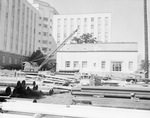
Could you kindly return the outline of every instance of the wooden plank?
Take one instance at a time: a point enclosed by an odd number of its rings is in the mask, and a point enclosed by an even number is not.
[[[31,116],[21,115],[13,114],[1,113],[0,114],[0,118],[34,118]]]
[[[92,106],[88,106],[72,105],[68,106],[64,105],[49,104],[35,103],[29,103],[23,104],[11,102],[12,103],[8,102],[10,103],[4,102],[6,103],[2,103],[2,110],[13,111],[18,111],[23,112],[21,111],[28,113],[37,113],[47,115],[61,116],[66,117],[86,118],[122,118],[144,118],[149,118],[150,114],[150,111],[148,110],[139,110],[131,109],[113,108],[100,107]],[[14,106],[16,107],[11,107]],[[121,117],[120,115],[121,113]]]
[[[72,95],[77,96],[102,96],[103,95],[105,97],[110,97],[114,98],[112,97],[117,98],[131,98],[131,94],[117,93],[110,93],[112,92],[109,93],[105,92],[107,93],[95,92],[72,92]],[[135,96],[142,99],[150,99],[150,95],[148,94],[149,95],[143,94],[139,94],[135,95]]]
[[[92,105],[96,106],[105,107],[112,107],[121,108],[136,109],[141,109],[150,110],[150,101],[146,100],[139,100],[139,101],[135,99],[136,100],[127,99],[123,99],[109,98],[99,98],[97,99],[92,99]]]
[[[108,93],[121,94],[129,94],[134,93],[138,95],[150,95],[150,92],[141,92],[135,91],[137,92],[131,91],[124,91],[110,90],[112,91],[106,90],[81,90],[81,92],[87,92],[91,93],[89,92],[94,93]],[[73,92],[74,92],[74,91],[73,90]]]
[[[113,91],[124,91],[137,92],[150,92],[150,89],[148,88],[143,88],[145,87],[141,88],[125,87],[107,87],[109,86],[105,87],[100,86],[96,87],[98,86],[92,87],[93,86],[89,86],[87,87],[81,87],[81,90],[100,90],[98,91],[102,90]]]

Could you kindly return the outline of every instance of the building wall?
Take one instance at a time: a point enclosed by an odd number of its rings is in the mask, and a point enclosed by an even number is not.
[[[25,0],[2,0],[1,25],[2,25],[1,29],[2,33],[1,41],[3,42],[1,48],[1,50],[8,52],[11,52],[17,54],[24,55],[28,56],[32,54],[33,51],[35,51],[35,44],[37,37],[38,31],[38,22],[39,14],[37,10],[29,3]]]
[[[57,44],[59,44],[75,30],[78,28],[79,28],[77,33],[73,36],[75,36],[79,37],[80,36],[84,33],[89,33],[93,35],[93,37],[94,37],[98,38],[95,40],[102,42],[107,42],[111,41],[111,13],[98,13],[96,14],[88,14],[70,15],[55,15],[54,18],[53,29],[54,27],[53,34],[55,41],[56,39]]]
[[[26,0],[0,0],[0,34],[1,32],[0,39],[1,43],[0,44],[0,51],[5,52],[5,54],[11,54],[11,56],[15,57],[15,55],[17,55],[21,58],[25,56],[30,56],[35,49],[36,41],[38,37],[38,32],[39,12]]]
[[[21,63],[27,59],[27,58],[28,57],[19,55],[6,52],[0,51],[0,66],[3,66],[11,64],[23,64]]]
[[[74,70],[79,69],[81,73],[82,72],[94,72],[115,73],[120,72],[118,73],[132,73],[137,70],[137,64],[138,60],[137,59],[138,55],[138,51],[136,50],[111,50],[111,46],[110,45],[110,50],[93,50],[81,51],[72,50],[68,48],[68,51],[63,49],[58,52],[57,55],[57,71],[62,70]],[[78,67],[74,67],[74,61],[77,61],[79,63]],[[70,67],[66,67],[66,61],[70,61]],[[83,67],[83,61],[87,62],[87,67]],[[120,62],[121,64],[121,69],[119,72],[119,69],[117,66]],[[102,67],[103,65],[103,63],[105,63],[104,66],[106,67]],[[86,45],[83,46],[86,48]],[[115,66],[113,69],[113,65]],[[119,44],[118,45],[119,47]],[[94,45],[93,46],[94,48]],[[72,51],[69,51],[70,50]]]
[[[39,32],[39,38],[37,43],[37,47],[36,48],[40,50],[45,54],[47,54],[54,50],[57,46],[56,47],[56,43],[52,35],[53,29],[53,15],[55,15],[59,13],[52,7],[47,3],[42,1],[36,0],[32,0],[32,3],[35,8],[36,6],[37,11],[38,10],[40,14],[39,21],[40,19],[39,27],[40,31]]]

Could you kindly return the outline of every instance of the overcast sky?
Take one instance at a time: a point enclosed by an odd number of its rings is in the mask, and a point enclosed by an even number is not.
[[[144,51],[144,14],[143,1],[145,0],[44,0],[42,1],[46,1],[60,13],[58,14],[72,14],[99,13],[103,12],[101,13],[107,12],[111,13],[112,21],[112,41],[115,42],[138,42],[138,46],[139,52],[143,53]],[[149,40],[150,38],[150,0],[147,0],[148,4],[148,13],[149,31]],[[150,45],[150,40],[149,43]]]

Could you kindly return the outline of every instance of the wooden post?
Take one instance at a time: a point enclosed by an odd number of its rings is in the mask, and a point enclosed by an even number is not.
[[[145,74],[145,78],[148,78],[149,76],[149,65],[148,52],[148,27],[147,14],[147,0],[144,0],[144,27],[145,41],[145,72],[146,70]]]

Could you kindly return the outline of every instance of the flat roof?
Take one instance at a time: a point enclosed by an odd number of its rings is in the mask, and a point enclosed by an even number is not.
[[[104,42],[106,43],[90,44],[67,44],[63,46],[65,47],[63,47],[57,52],[138,52],[137,43],[135,42]]]

